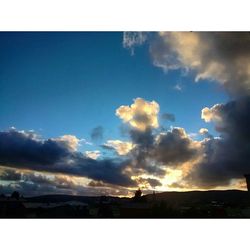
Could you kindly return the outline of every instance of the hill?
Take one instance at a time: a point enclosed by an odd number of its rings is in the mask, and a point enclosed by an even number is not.
[[[249,192],[245,191],[237,190],[213,190],[209,191],[198,191],[176,192],[165,192],[145,195],[147,201],[164,201],[172,205],[177,205],[186,204],[191,205],[209,203],[214,202],[221,203],[238,205],[242,205],[249,204],[250,200],[250,196]]]

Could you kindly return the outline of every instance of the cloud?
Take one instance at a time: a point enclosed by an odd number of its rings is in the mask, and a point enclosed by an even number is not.
[[[123,141],[119,140],[108,140],[105,144],[101,145],[103,146],[103,148],[115,150],[117,154],[121,156],[126,155],[133,149],[134,145],[130,142]]]
[[[103,138],[103,136],[104,130],[102,126],[97,126],[99,127],[95,127],[91,132],[91,139],[94,141],[102,140]]]
[[[218,111],[219,109],[220,111],[221,105],[222,104],[217,104],[215,105],[211,108],[206,107],[202,109],[201,114],[201,118],[205,120],[205,122],[215,121],[218,122],[220,121],[221,117],[217,115]]]
[[[108,184],[101,181],[93,181],[93,180],[89,182],[88,185],[88,186],[93,187],[106,187]]]
[[[247,32],[160,32],[151,42],[150,51],[155,65],[164,69],[164,71],[180,69],[193,70],[196,75],[196,81],[203,79],[207,79],[214,80],[222,84],[229,93],[233,95],[245,95],[246,93],[250,94],[250,34]]]
[[[79,195],[84,196],[117,195],[121,195],[126,196],[131,194],[127,189],[114,186],[115,187],[109,188],[105,187],[96,189],[90,186],[84,186],[80,184],[67,180],[63,177],[59,176],[51,178],[45,176],[25,175],[24,181],[21,181],[4,185],[0,184],[0,194],[2,193],[10,195],[13,191],[17,191],[26,197],[29,196],[36,196],[52,194],[58,194]]]
[[[40,195],[44,193],[46,194],[51,193],[72,193],[73,189],[80,188],[73,182],[72,177],[69,177],[60,175],[56,175],[38,174],[37,172],[25,171],[16,171],[9,168],[1,168],[2,173],[1,180],[5,180],[9,182],[9,184],[0,185],[0,190],[3,190],[4,193],[11,193],[16,190],[17,190],[23,194],[28,195]]]
[[[130,177],[134,176],[139,176],[145,174],[163,177],[167,171],[163,165],[172,164],[178,164],[181,162],[187,161],[195,156],[195,149],[190,138],[189,139],[184,130],[180,128],[174,128],[164,133],[159,133],[150,127],[145,131],[136,129],[131,126],[129,132],[131,142],[125,142],[117,140],[113,140],[107,141],[107,145],[115,149],[119,155],[128,155],[125,161],[120,158],[96,160],[88,157],[96,157],[100,152],[87,152],[87,157],[82,153],[75,151],[71,144],[73,137],[50,139],[43,139],[32,133],[23,131],[11,130],[0,133],[0,161],[1,165],[20,171],[31,171],[55,175],[61,174],[76,177],[85,177],[96,182],[101,182],[107,185],[113,185],[127,187],[135,187],[139,184]],[[46,181],[33,177],[37,185],[42,181]],[[157,182],[149,180],[148,185],[153,186],[153,182]],[[27,178],[22,181],[29,182]]]
[[[143,32],[124,32],[123,35],[123,47],[130,50],[131,51],[131,55],[134,55],[134,50],[136,46],[139,46],[143,44],[147,39],[147,33]]]
[[[148,174],[160,177],[164,177],[166,174],[166,168],[174,168],[181,167],[182,164],[193,160],[199,156],[201,148],[200,142],[194,141],[188,136],[183,128],[175,127],[171,129],[164,132],[153,131],[150,129],[146,131],[131,129],[130,133],[130,137],[134,145],[134,147],[131,151],[129,155],[131,159],[129,166],[130,166],[131,175],[135,176],[139,176],[143,174]]]
[[[188,136],[183,128],[175,127],[173,129],[165,133],[162,133],[157,136],[153,151],[154,157],[159,163],[167,165],[172,165],[176,166],[184,162],[188,161],[197,156],[200,146],[199,142],[194,141]]]
[[[244,178],[244,174],[250,173],[250,136],[249,132],[250,120],[250,97],[245,97],[243,98],[237,99],[224,104],[216,105],[209,109],[209,119],[206,119],[215,123],[215,128],[220,134],[220,136],[216,138],[211,137],[207,138],[202,141],[203,156],[201,161],[192,168],[192,170],[186,178],[190,182],[198,186],[209,187],[213,187],[225,185],[229,185],[234,179],[240,179]]]
[[[139,130],[144,131],[150,128],[156,128],[159,126],[158,121],[159,105],[156,101],[148,102],[141,98],[136,98],[131,106],[125,106],[123,105],[119,107],[116,111],[116,115],[123,120],[123,122],[127,123],[133,127]]]
[[[77,136],[71,135],[64,135],[58,138],[52,139],[55,141],[65,144],[66,147],[71,151],[76,151],[79,145],[81,140],[76,137]]]
[[[216,137],[211,136],[206,129],[201,129],[199,133],[207,136],[203,141],[199,142],[187,137],[178,136],[169,131],[163,136],[152,132],[152,128],[144,129],[151,132],[138,134],[137,132],[129,132],[133,142],[137,141],[138,145],[133,150],[134,154],[140,159],[139,164],[146,163],[154,161],[156,163],[163,162],[167,164],[180,165],[189,165],[182,183],[190,187],[203,187],[208,188],[226,185],[230,185],[235,179],[240,180],[244,174],[250,172],[249,165],[250,146],[249,142],[250,100],[250,34],[247,32],[159,32],[147,37],[151,56],[154,65],[161,68],[166,72],[170,70],[182,70],[188,74],[191,70],[195,77],[195,81],[200,81],[204,79],[216,82],[225,89],[233,100],[225,104],[217,104],[211,107],[205,107],[201,113],[201,118],[208,122],[213,122],[217,131],[220,135]],[[163,151],[157,143],[157,140],[162,137],[162,142],[166,141],[166,150],[163,142]],[[168,149],[170,138],[177,138],[172,145],[175,150]],[[183,150],[185,150],[183,157],[177,153]],[[175,160],[178,155],[180,163]],[[181,144],[184,138],[185,143]],[[189,164],[193,161],[193,166]]]
[[[36,171],[51,173],[57,173],[86,177],[96,180],[101,180],[112,184],[128,186],[135,184],[129,177],[122,173],[128,162],[118,159],[113,159],[95,160],[85,157],[81,152],[72,152],[72,151],[68,144],[61,140],[47,139],[37,139],[37,136],[33,133],[20,132],[14,129],[0,133],[0,164],[4,166],[11,167],[17,169],[26,169]]]
[[[17,181],[21,179],[21,174],[19,172],[8,169],[5,169],[1,171],[0,174],[0,180],[5,181]]]
[[[136,180],[139,186],[143,188],[154,188],[158,186],[162,186],[162,184],[158,179],[150,178],[145,178],[140,177],[136,178]]]
[[[201,128],[199,131],[199,132],[201,135],[205,135],[208,134],[208,129],[204,128]]]
[[[174,90],[178,91],[182,91],[182,86],[180,84],[176,84],[174,87]]]
[[[17,164],[21,166],[26,166],[45,165],[49,165],[53,164],[63,158],[69,156],[71,152],[68,147],[68,144],[63,141],[52,139],[43,140],[38,138],[38,137],[35,133],[13,130],[15,129],[10,130],[5,132],[0,132],[0,162],[3,164],[9,164],[13,165]]]
[[[42,173],[40,172],[18,170],[18,172],[9,168],[1,167],[0,170],[2,177],[4,172],[4,176],[13,176],[13,174],[18,173],[15,178],[11,177],[6,178],[7,184],[0,184],[0,194],[2,193],[10,195],[14,191],[19,191],[22,195],[27,196],[33,196],[53,194],[85,195],[86,196],[114,195],[115,196],[119,195],[124,196],[132,195],[131,191],[125,187],[114,185],[100,181],[95,181],[80,177],[75,177],[67,175]]]
[[[87,157],[95,160],[100,157],[101,153],[99,150],[94,150],[96,151],[85,151],[85,154]]]
[[[185,162],[191,161],[199,156],[201,148],[201,144],[189,137],[183,128],[175,127],[169,130],[165,130],[161,133],[158,129],[159,125],[158,120],[159,106],[155,101],[149,102],[138,97],[131,106],[122,106],[117,109],[116,113],[122,120],[131,125],[128,129],[127,134],[130,138],[133,147],[130,151],[129,156],[129,163],[127,169],[130,176],[140,176],[144,174],[149,174],[157,177],[161,177],[165,176],[167,168],[173,168],[181,166]],[[162,118],[173,121],[175,117],[173,114],[165,113]]]
[[[175,115],[173,114],[167,113],[163,113],[161,117],[162,117],[163,120],[174,122],[175,120]]]
[[[208,188],[231,184],[236,179],[243,178],[243,175],[250,172],[249,165],[249,134],[248,130],[250,117],[249,94],[250,96],[250,34],[247,32],[160,32],[153,35],[149,41],[150,51],[154,65],[161,68],[166,72],[170,70],[182,70],[193,73],[197,82],[204,79],[214,81],[220,84],[230,95],[234,99],[225,104],[216,104],[210,108],[206,107],[201,111],[201,118],[208,122],[213,122],[217,131],[221,135],[215,138],[209,134],[207,129],[201,129],[199,133],[207,136],[203,141],[196,145],[199,148],[197,156],[199,160],[190,168],[190,172],[184,179],[182,183],[186,183],[190,188],[193,185],[197,187],[204,187]]]

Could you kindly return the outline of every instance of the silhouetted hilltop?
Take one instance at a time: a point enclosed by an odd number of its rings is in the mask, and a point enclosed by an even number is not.
[[[176,205],[187,204],[191,205],[207,203],[215,202],[222,203],[239,204],[244,205],[242,204],[250,203],[250,196],[249,192],[245,191],[237,190],[213,190],[209,191],[198,191],[176,192],[165,192],[145,195],[147,201],[164,201],[172,205]]]
[[[93,203],[97,202],[101,200],[109,199],[110,200],[113,202],[117,200],[122,200],[127,199],[129,198],[123,198],[108,196],[84,196],[66,195],[61,195],[54,194],[56,195],[45,195],[33,197],[30,197],[26,198],[27,201],[32,202],[51,203],[49,202],[59,202],[76,201],[88,203]]]
[[[189,204],[191,205],[198,204],[216,202],[223,203],[238,204],[242,204],[249,203],[250,199],[250,195],[248,191],[234,190],[213,190],[209,191],[197,191],[175,192],[165,192],[145,195],[141,197],[146,202],[152,202],[156,201],[158,202],[162,201],[166,202],[170,205],[174,205]],[[110,196],[85,196],[63,195],[46,195],[26,198],[27,201],[32,202],[43,202],[41,203],[76,201],[88,203],[94,203],[103,200],[103,201],[108,200],[112,202],[120,201],[129,201],[133,198],[122,198]]]
[[[141,196],[141,194],[131,198],[123,198],[108,196],[85,196],[63,195],[46,195],[34,197],[28,197],[24,198],[16,197],[2,197],[0,200],[0,218],[250,218],[250,192],[237,190],[201,191],[177,192],[168,192],[148,194]]]

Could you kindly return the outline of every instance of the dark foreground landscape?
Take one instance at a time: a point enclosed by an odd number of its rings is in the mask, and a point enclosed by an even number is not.
[[[82,196],[60,195],[49,195],[34,197],[21,197],[16,191],[10,196],[1,195],[0,200],[0,217],[3,218],[250,218],[250,193],[246,191],[231,190],[225,191],[201,191],[179,192],[171,192],[155,193],[142,196],[139,195],[132,198],[122,198],[105,196],[95,197]]]

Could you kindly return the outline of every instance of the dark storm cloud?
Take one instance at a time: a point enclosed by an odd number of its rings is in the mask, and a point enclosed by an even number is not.
[[[244,177],[244,174],[250,173],[250,134],[249,130],[250,126],[250,97],[245,97],[223,104],[217,105],[210,109],[212,113],[211,121],[214,121],[216,130],[221,133],[219,138],[213,138],[205,139],[202,144],[204,152],[204,157],[201,163],[194,167],[191,173],[186,178],[186,180],[196,183],[200,186],[210,187],[229,184],[232,179],[239,179]]]
[[[131,128],[129,133],[133,143],[137,144],[140,147],[144,149],[149,148],[151,148],[154,142],[154,137],[152,129],[148,129],[144,131],[142,131]]]
[[[152,158],[152,154],[154,147],[155,135],[154,137],[152,129],[148,129],[144,131],[142,131],[131,128],[129,132],[132,141],[136,146],[130,151],[131,164],[133,168],[134,174],[141,174],[144,172],[151,174],[153,174],[159,176],[164,176],[165,172],[162,168],[155,164]]]
[[[191,159],[197,154],[197,150],[192,139],[187,136],[184,129],[176,127],[164,133],[153,135],[151,131],[142,132],[140,131],[131,131],[131,137],[133,142],[137,143],[137,148],[135,148],[134,152],[139,150],[138,155],[142,154],[141,158],[142,157],[150,156],[153,160],[159,163],[166,164],[175,164],[182,163]]]
[[[163,113],[161,117],[162,117],[163,120],[174,122],[175,120],[175,115],[170,113]]]
[[[82,176],[97,180],[103,181],[109,183],[126,186],[132,185],[135,183],[129,177],[122,172],[127,163],[118,159],[109,160],[109,159],[99,161],[88,158],[79,152],[73,152],[68,148],[67,148],[65,143],[60,141],[56,141],[52,139],[44,140],[38,139],[35,134],[28,134],[21,131],[12,130],[4,132],[0,132],[0,165],[21,169],[28,169],[36,171],[55,173],[59,173],[78,176]]]
[[[169,167],[175,167],[194,158],[198,156],[200,150],[196,142],[189,138],[184,129],[176,127],[170,130],[166,131],[162,133],[158,133],[150,129],[145,131],[141,131],[133,129],[130,130],[130,135],[132,142],[137,145],[131,150],[130,155],[134,169],[135,173],[140,173],[139,169],[151,174],[158,176],[164,176],[166,173],[166,169],[162,168],[161,165]]]
[[[6,132],[0,132],[0,163],[8,165],[12,165],[27,166],[27,167],[37,165],[50,165],[55,163],[62,158],[68,156],[70,152],[64,144],[50,139],[46,140],[41,140],[37,139],[35,134],[12,129]]]
[[[166,133],[164,133],[159,135],[157,142],[155,145],[154,152],[154,158],[159,162],[163,164],[177,165],[188,161],[196,156],[198,152],[197,148],[194,143],[192,139],[189,138],[186,134],[184,129],[180,128],[174,128]]]
[[[92,130],[90,136],[91,134],[91,139],[94,141],[102,140],[103,138],[103,136],[104,130],[102,126],[97,126],[99,127],[96,127]]]
[[[129,162],[123,161],[118,160],[120,159],[115,159],[111,160],[107,159],[101,160],[85,159],[80,155],[78,155],[75,159],[74,170],[72,171],[75,175],[84,176],[85,176],[92,179],[106,182],[115,185],[128,186],[136,184],[130,178],[130,177],[122,173],[123,171],[126,167],[128,163]]]

